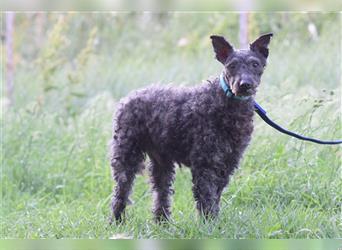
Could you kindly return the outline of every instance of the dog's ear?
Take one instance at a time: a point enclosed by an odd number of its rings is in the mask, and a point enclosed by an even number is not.
[[[251,44],[250,45],[250,50],[261,53],[265,58],[267,58],[269,54],[268,46],[270,42],[270,40],[273,35],[272,33],[268,33],[261,36],[257,39]]]
[[[209,37],[211,38],[213,47],[216,55],[217,60],[224,64],[226,60],[230,53],[232,53],[234,50],[232,46],[226,41],[224,37],[220,36],[213,35]]]

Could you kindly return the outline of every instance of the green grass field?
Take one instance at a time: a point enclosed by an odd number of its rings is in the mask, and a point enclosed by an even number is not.
[[[181,85],[194,85],[207,78],[220,73],[221,65],[214,60],[209,37],[212,33],[223,34],[236,45],[238,16],[233,13],[174,13],[159,20],[147,20],[132,14],[69,14],[59,24],[57,14],[50,14],[47,19],[46,35],[40,48],[33,43],[33,25],[26,15],[17,15],[15,88],[14,103],[9,109],[4,105],[6,97],[2,93],[1,138],[2,155],[1,174],[1,238],[259,238],[342,238],[341,214],[342,194],[341,163],[341,147],[317,145],[300,141],[280,134],[255,117],[255,130],[252,141],[239,168],[230,179],[230,183],[223,193],[220,217],[215,221],[204,224],[197,216],[191,190],[191,175],[187,168],[177,169],[172,208],[172,220],[164,225],[156,225],[153,221],[151,211],[152,202],[147,173],[137,177],[132,195],[133,204],[128,207],[126,224],[108,226],[109,206],[113,186],[108,157],[108,143],[111,137],[112,118],[118,100],[133,90],[153,83]],[[290,129],[306,135],[324,139],[341,139],[341,14],[291,14],[287,16],[279,14],[253,14],[252,40],[260,33],[271,31],[275,33],[270,48],[270,58],[256,99],[277,122]],[[307,27],[312,21],[318,29],[318,38],[311,37]]]

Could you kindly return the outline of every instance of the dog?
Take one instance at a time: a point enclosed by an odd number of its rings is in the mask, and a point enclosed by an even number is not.
[[[210,36],[217,60],[224,66],[221,75],[207,81],[203,84],[192,88],[161,87],[153,86],[136,91],[120,101],[114,120],[113,137],[111,143],[111,168],[116,185],[114,189],[111,206],[112,212],[111,221],[121,221],[125,210],[136,174],[144,168],[144,161],[147,154],[150,160],[148,165],[154,198],[154,204],[153,211],[155,220],[159,222],[170,218],[170,198],[173,193],[172,186],[175,173],[175,164],[181,164],[190,168],[192,175],[193,193],[199,213],[206,218],[214,218],[218,216],[220,199],[223,189],[228,185],[229,177],[238,166],[244,152],[250,141],[253,130],[253,119],[254,111],[253,100],[265,68],[269,52],[268,47],[273,34],[264,34],[257,39],[246,49],[236,50],[224,37],[215,35]]]

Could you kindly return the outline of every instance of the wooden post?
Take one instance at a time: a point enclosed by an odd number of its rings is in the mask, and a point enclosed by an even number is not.
[[[249,15],[248,11],[252,10],[253,0],[241,0],[239,1],[238,2],[238,6],[237,6],[240,11],[239,18],[239,38],[240,48],[244,49],[248,48],[249,43],[249,39],[248,35],[249,31],[248,27],[249,21]]]
[[[240,48],[245,49],[248,47],[248,13],[246,12],[241,12],[239,16],[239,38]]]
[[[6,83],[6,92],[10,107],[13,104],[14,100],[13,101],[14,81],[14,64],[13,47],[14,49],[13,43],[14,27],[15,13],[13,12],[6,12],[5,17],[6,26],[5,31],[5,39],[6,61],[5,79]]]

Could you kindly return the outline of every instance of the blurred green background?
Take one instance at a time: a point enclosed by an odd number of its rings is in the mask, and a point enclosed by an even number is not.
[[[1,173],[1,238],[342,238],[341,216],[342,188],[341,175],[341,148],[337,146],[323,146],[302,142],[278,133],[256,117],[254,137],[239,168],[231,178],[230,184],[223,193],[220,218],[215,223],[203,224],[197,217],[191,191],[191,177],[187,168],[178,169],[175,184],[175,193],[172,206],[173,218],[167,225],[155,225],[152,220],[150,191],[146,174],[137,178],[132,197],[134,204],[127,209],[127,223],[115,226],[108,226],[109,206],[113,185],[108,158],[108,143],[111,137],[112,117],[119,99],[133,90],[155,83],[193,86],[213,75],[218,75],[223,68],[214,58],[209,36],[214,33],[223,35],[239,48],[240,14],[232,12],[207,12],[199,13],[185,12],[153,13],[126,12],[100,13],[42,13],[16,13],[13,28],[13,66],[14,88],[12,94],[8,90],[8,52],[2,54],[1,131],[2,160]],[[256,99],[276,121],[290,129],[306,135],[323,139],[341,139],[341,13],[267,13],[248,13],[247,33],[251,41],[263,33],[274,32],[268,64]],[[7,52],[6,15],[2,13],[2,51]]]

